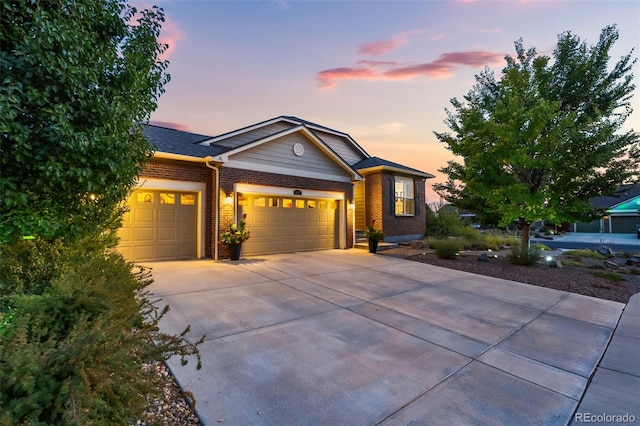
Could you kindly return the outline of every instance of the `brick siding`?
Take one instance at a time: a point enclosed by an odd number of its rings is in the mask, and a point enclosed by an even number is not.
[[[394,187],[394,182],[395,174],[387,172],[378,172],[366,176],[366,193],[365,197],[366,209],[366,223],[370,224],[374,219],[376,228],[382,228],[386,236],[395,237],[401,237],[405,235],[424,235],[426,228],[426,224],[424,200],[425,181],[419,178],[414,178],[414,183],[417,187],[414,197],[417,214],[413,216],[396,216],[393,204],[395,198]]]
[[[226,195],[233,193],[235,183],[241,183],[308,190],[331,191],[345,193],[349,205],[353,200],[353,185],[349,182],[341,182],[293,176],[239,169],[222,167],[220,171],[220,199],[216,201],[220,204],[220,231],[225,230],[228,225],[234,221],[234,206],[225,204]],[[172,161],[153,160],[148,163],[140,179],[151,178],[205,183],[206,187],[204,205],[205,222],[204,237],[204,256],[210,258],[214,257],[214,234],[215,230],[214,213],[218,206],[214,204],[215,178],[215,170],[210,169],[203,164]],[[353,210],[348,207],[346,225],[346,247],[353,247]],[[225,258],[229,257],[228,248],[223,244],[219,244],[219,258]]]

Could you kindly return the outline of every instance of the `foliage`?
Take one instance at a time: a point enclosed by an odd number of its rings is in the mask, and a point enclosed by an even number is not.
[[[437,257],[444,259],[456,259],[457,256],[461,248],[461,245],[459,241],[450,239],[442,239],[440,240],[434,240],[429,242],[429,244],[435,251]]]
[[[526,266],[533,266],[537,264],[541,258],[541,254],[539,250],[526,248],[528,249],[523,249],[517,246],[512,248],[512,249],[508,255],[509,262],[515,265]]]
[[[567,256],[571,256],[577,258],[589,258],[603,260],[607,259],[607,257],[597,252],[587,249],[575,249],[573,250],[569,250],[563,253]]]
[[[444,237],[456,235],[459,230],[464,226],[459,216],[456,211],[447,209],[440,209],[436,215],[429,208],[426,212],[432,212],[427,214],[427,218],[426,235],[438,238],[444,238]]]
[[[609,272],[594,272],[593,275],[602,278],[609,280],[611,282],[616,283],[621,281],[625,281],[625,279],[619,275],[615,273]]]
[[[488,247],[493,250],[498,250],[505,246],[513,246],[519,244],[519,239],[514,236],[504,235],[496,233],[488,233],[484,234],[485,240]]]
[[[463,248],[466,249],[485,250],[489,248],[485,237],[480,231],[469,226],[465,226],[458,229],[455,235],[460,238],[462,241]]]
[[[380,229],[376,229],[375,226],[375,220],[372,220],[370,224],[368,225],[367,226],[364,232],[364,237],[370,240],[381,241],[384,239],[384,234],[382,230]]]
[[[0,11],[0,73],[2,80],[0,87],[0,149],[3,153],[0,159],[0,242],[6,242],[11,235],[76,238],[114,228],[122,214],[121,202],[131,190],[151,151],[142,131],[142,124],[148,120],[169,77],[165,72],[168,63],[159,59],[167,46],[158,44],[157,39],[164,17],[163,10],[155,7],[139,13],[121,0],[74,0],[40,1],[19,0],[2,3]]]
[[[220,234],[220,242],[230,245],[237,245],[242,243],[250,238],[250,232],[246,230],[246,214],[244,214],[242,220],[237,224],[231,224],[228,231],[225,231]]]
[[[12,315],[0,333],[0,404],[3,408],[0,418],[0,424],[131,424],[147,407],[147,396],[161,393],[157,375],[152,371],[143,372],[142,364],[179,354],[186,363],[186,356],[195,354],[200,365],[197,343],[192,344],[184,339],[186,331],[177,337],[158,331],[158,322],[168,309],[159,309],[149,298],[145,289],[151,282],[149,271],[142,268],[134,270],[133,264],[124,261],[120,255],[82,246],[64,247],[57,263],[57,271],[48,283],[41,285],[38,292],[12,294],[9,300]],[[3,263],[2,268],[15,267],[23,258]],[[35,287],[24,282],[20,288]]]
[[[561,261],[562,265],[566,266],[570,266],[579,267],[583,266],[581,262],[569,259],[564,259],[562,260]]]
[[[542,243],[538,242],[534,243],[536,244],[532,244],[531,243],[530,248],[533,249],[540,251],[549,251],[552,249]]]
[[[476,83],[462,101],[455,98],[451,101],[455,112],[447,111],[446,123],[452,133],[434,133],[453,153],[464,161],[452,160],[440,171],[448,175],[448,182],[433,186],[443,198],[461,209],[468,209],[482,215],[498,214],[502,226],[517,220],[522,228],[521,248],[528,247],[530,223],[542,218],[558,223],[590,220],[600,214],[600,210],[591,207],[589,200],[596,196],[613,193],[620,184],[635,176],[638,162],[638,135],[632,130],[622,132],[621,127],[632,112],[631,99],[634,90],[631,52],[609,67],[609,53],[618,36],[616,28],[612,26],[603,29],[597,44],[589,47],[570,31],[560,35],[552,57],[538,55],[534,47],[526,51],[521,40],[515,43],[516,57],[506,56],[507,63],[499,81],[489,69],[476,76]]]

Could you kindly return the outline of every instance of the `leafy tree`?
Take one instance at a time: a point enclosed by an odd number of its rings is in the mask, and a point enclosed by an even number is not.
[[[13,0],[0,4],[0,134],[0,185],[2,196],[0,202],[0,241],[7,241],[10,234],[52,237],[80,237],[107,229],[122,212],[117,208],[130,190],[151,152],[140,128],[156,107],[156,101],[169,77],[165,72],[168,63],[159,59],[166,46],[158,44],[157,39],[165,15],[159,7],[139,13],[121,0],[69,0],[47,1]]]
[[[159,320],[169,308],[158,309],[145,290],[151,281],[148,271],[142,271],[109,249],[109,235],[122,213],[121,206],[151,152],[140,128],[154,109],[169,75],[165,73],[167,62],[159,59],[166,47],[156,43],[164,15],[158,7],[139,13],[120,0],[68,0],[46,1],[13,0],[0,2],[0,189],[0,424],[134,424],[149,403],[148,397],[163,393],[153,369],[144,369],[145,364],[179,355],[185,363],[187,356],[194,355],[200,365],[198,347],[185,339],[188,328],[180,335],[168,335],[159,330]],[[36,235],[36,239],[24,240],[21,235]]]
[[[569,31],[560,35],[552,58],[538,55],[535,48],[525,50],[521,39],[515,43],[516,57],[506,56],[507,63],[499,81],[489,69],[476,76],[476,83],[463,100],[451,99],[455,112],[447,111],[446,123],[452,133],[434,133],[453,153],[464,161],[452,160],[440,171],[448,175],[447,183],[434,185],[434,189],[444,198],[458,207],[476,212],[483,216],[498,214],[502,226],[517,220],[522,228],[522,250],[528,247],[530,223],[543,218],[556,223],[591,219],[602,213],[590,206],[589,198],[611,193],[622,183],[635,175],[638,162],[638,135],[632,130],[620,131],[632,111],[631,98],[635,87],[632,83],[633,50],[609,67],[609,51],[619,36],[614,25],[603,29],[598,43],[590,47]]]

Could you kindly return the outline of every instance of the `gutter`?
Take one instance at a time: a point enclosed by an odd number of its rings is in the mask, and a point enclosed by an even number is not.
[[[195,157],[186,155],[169,153],[163,152],[155,152],[153,155],[154,158],[170,160],[193,162],[201,163],[204,161],[206,165],[207,159],[212,157],[200,158],[202,157]]]
[[[220,191],[219,172],[219,167],[212,163],[214,161],[213,157],[208,156],[204,158],[204,162],[207,167],[215,171],[216,176],[215,187],[215,197],[216,209],[212,208],[215,217],[214,220],[215,224],[214,235],[214,262],[219,260],[219,214]]]

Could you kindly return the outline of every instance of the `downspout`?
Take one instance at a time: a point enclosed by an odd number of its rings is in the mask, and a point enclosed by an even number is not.
[[[214,220],[215,224],[214,229],[214,259],[215,261],[219,260],[219,240],[218,242],[219,234],[219,210],[220,194],[219,167],[218,167],[211,163],[215,160],[209,156],[204,158],[205,165],[209,168],[215,171],[216,176],[215,183],[215,203],[216,207],[214,210]]]

